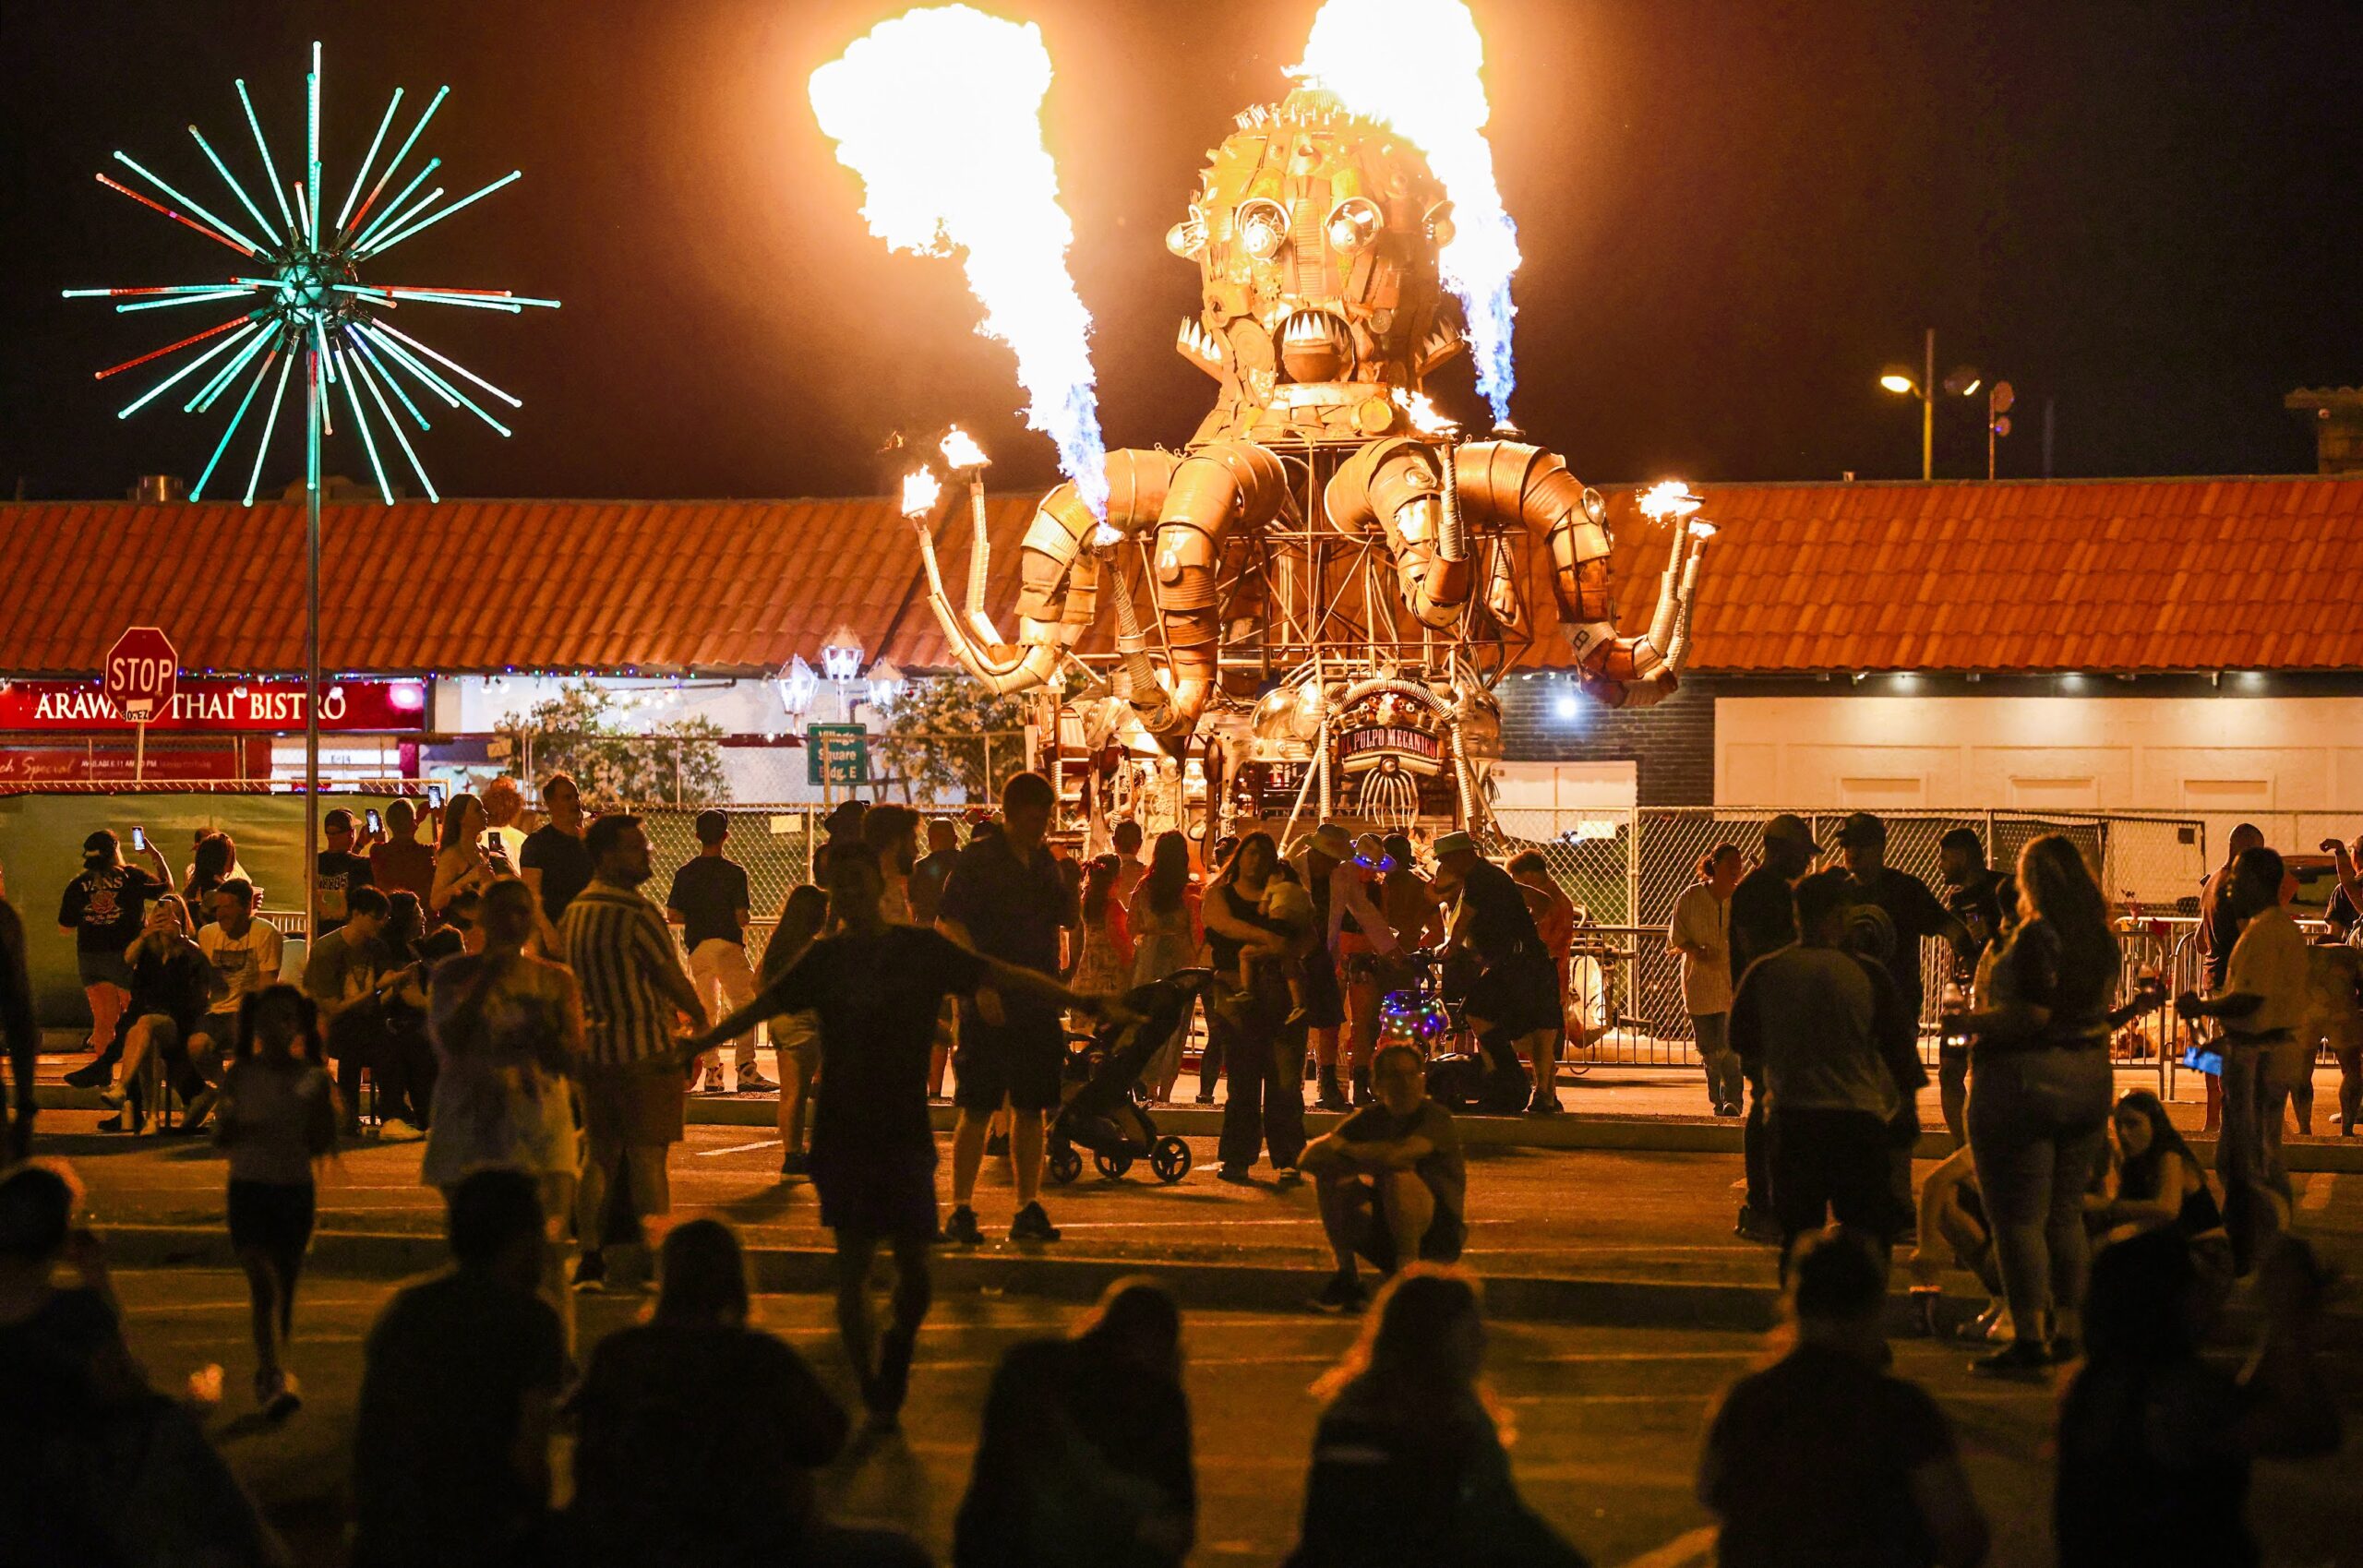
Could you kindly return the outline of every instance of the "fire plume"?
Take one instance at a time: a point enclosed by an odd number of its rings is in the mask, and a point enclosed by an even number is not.
[[[1010,344],[1028,401],[1027,422],[1052,437],[1062,467],[1096,514],[1105,516],[1108,487],[1088,341],[1091,323],[1066,265],[1073,227],[1059,201],[1056,165],[1043,144],[1040,112],[1053,72],[1038,30],[954,5],[916,9],[880,24],[810,77],[808,91],[820,126],[837,144],[837,160],[859,173],[865,183],[864,219],[889,247],[934,256],[960,252],[971,291],[985,309],[978,331]]]
[[[922,468],[906,474],[903,482],[900,509],[905,517],[920,520],[932,512],[941,496],[942,485],[928,469]]]
[[[1483,130],[1490,113],[1481,76],[1483,42],[1464,0],[1326,0],[1314,20],[1302,61],[1294,72],[1329,90],[1352,112],[1385,122],[1421,149],[1451,197],[1453,235],[1439,256],[1443,282],[1465,304],[1480,394],[1486,398],[1497,421],[1507,421],[1514,383],[1511,280],[1520,261],[1515,233],[1496,184],[1492,150]]]
[[[1643,515],[1654,521],[1687,519],[1700,509],[1704,499],[1691,492],[1686,483],[1678,479],[1669,479],[1637,493],[1637,507]]]

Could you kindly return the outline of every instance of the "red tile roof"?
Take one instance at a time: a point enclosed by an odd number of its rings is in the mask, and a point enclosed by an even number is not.
[[[1722,673],[1915,670],[2148,672],[2231,669],[2321,670],[2363,666],[2363,478],[2277,477],[2119,481],[1764,485],[1709,486],[1705,514],[1720,530],[1703,566],[1690,666]],[[1612,502],[1622,609],[1629,624],[1664,556],[1663,534],[1641,522],[1625,490]]]
[[[923,595],[912,531],[885,499],[746,502],[455,501],[439,505],[331,503],[323,509],[323,666],[336,672],[479,673],[516,669],[770,672],[798,653],[812,664],[832,631],[849,624],[870,651],[914,668],[951,664]],[[0,597],[0,673],[92,673],[124,626],[154,623],[172,636],[185,668],[276,673],[302,668],[303,511],[301,505],[0,504],[0,581],[18,589]],[[990,530],[997,544],[990,604],[1013,604],[1017,586],[1016,542],[1034,498],[1012,496],[989,502]],[[947,573],[966,571],[966,509],[952,527]]]
[[[1691,666],[1700,671],[2321,669],[2363,666],[2363,477],[1985,483],[1741,485],[1709,487],[1706,513],[1721,529],[1702,569]],[[818,651],[840,624],[905,668],[951,664],[924,597],[911,532],[885,499],[746,502],[559,502],[332,503],[324,510],[324,665],[332,671],[462,673],[523,669],[761,672]],[[163,626],[189,670],[288,671],[301,667],[302,508],[85,503],[1,505],[0,674],[92,674],[115,634],[131,623]],[[1646,624],[1666,534],[1638,517],[1629,486],[1610,492],[1622,618],[1628,631]],[[1005,623],[1016,598],[1017,541],[1034,497],[1007,495],[988,503],[995,552],[989,604]],[[1537,551],[1528,562],[1539,634],[1527,664],[1565,664]],[[946,581],[966,580],[966,528],[961,513],[943,542]]]

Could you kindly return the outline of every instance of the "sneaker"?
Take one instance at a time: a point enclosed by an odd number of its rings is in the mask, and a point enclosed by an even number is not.
[[[1287,1166],[1277,1168],[1274,1174],[1275,1184],[1284,1187],[1290,1187],[1301,1183],[1304,1179],[1303,1173],[1294,1166]]]
[[[694,1095],[704,1096],[727,1096],[731,1092],[726,1085],[723,1071],[718,1068],[707,1074],[702,1075],[701,1080],[690,1091]]]
[[[1761,1243],[1778,1243],[1781,1239],[1779,1225],[1770,1215],[1743,1203],[1733,1232],[1742,1239]]]
[[[1313,1304],[1318,1311],[1344,1314],[1360,1313],[1368,1303],[1369,1294],[1355,1274],[1340,1271],[1333,1275],[1314,1299]]]
[[[946,1244],[964,1247],[975,1247],[982,1244],[983,1239],[975,1212],[971,1206],[964,1204],[955,1207],[942,1227],[942,1238]]]
[[[1021,1208],[1014,1218],[1009,1234],[1013,1241],[1053,1242],[1060,1239],[1061,1232],[1052,1225],[1041,1204],[1037,1201]]]
[[[1212,1107],[1216,1102],[1216,1096],[1209,1091],[1201,1090],[1193,1098],[1193,1103],[1197,1106],[1205,1107]]]
[[[103,1087],[110,1083],[118,1057],[102,1054],[89,1063],[64,1075],[63,1082],[66,1086],[77,1088]]]
[[[1539,1089],[1527,1107],[1528,1114],[1548,1116],[1565,1114],[1565,1108],[1554,1095]]]
[[[1358,1069],[1351,1072],[1351,1095],[1353,1105],[1357,1107],[1364,1107],[1375,1103],[1375,1097],[1371,1086],[1370,1074],[1367,1070]]]
[[[283,1371],[274,1374],[258,1373],[255,1382],[257,1404],[260,1413],[267,1421],[276,1422],[283,1420],[301,1408],[302,1400],[296,1381],[293,1374]]]
[[[763,1075],[761,1071],[751,1068],[739,1073],[736,1084],[736,1093],[740,1094],[776,1093],[781,1085]]]
[[[1253,1178],[1248,1167],[1226,1164],[1217,1168],[1217,1179],[1223,1182],[1240,1185],[1253,1185]]]
[[[1004,1133],[989,1133],[984,1151],[986,1157],[1006,1157],[1010,1151],[1009,1137]]]
[[[192,1133],[199,1130],[210,1116],[218,1099],[218,1090],[208,1088],[201,1091],[186,1104],[178,1130],[185,1133]]]
[[[2039,1379],[2051,1364],[2051,1355],[2047,1347],[2037,1341],[2015,1339],[2004,1348],[1971,1361],[1969,1370],[1973,1375],[2020,1379]]]
[[[421,1141],[426,1136],[426,1132],[399,1118],[388,1118],[380,1125],[378,1136],[380,1143],[396,1143]]]
[[[102,1133],[121,1133],[136,1130],[127,1125],[130,1114],[126,1111],[118,1111],[116,1115],[102,1119],[95,1125],[95,1131]]]
[[[100,1098],[102,1103],[110,1107],[120,1108],[126,1103],[127,1096],[126,1091],[122,1085],[111,1085],[101,1090]]]
[[[809,1175],[809,1157],[804,1150],[786,1150],[782,1155],[781,1173],[784,1178],[790,1177],[801,1178]]]
[[[571,1276],[571,1287],[579,1291],[598,1291],[604,1287],[606,1274],[604,1257],[600,1252],[594,1251],[582,1253],[575,1264]]]
[[[1315,1103],[1318,1108],[1328,1111],[1343,1111],[1352,1108],[1334,1068],[1320,1068],[1318,1073]]]

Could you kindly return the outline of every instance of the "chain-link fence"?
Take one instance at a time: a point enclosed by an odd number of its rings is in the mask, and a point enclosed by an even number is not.
[[[1486,848],[1497,857],[1539,849],[1582,918],[1570,985],[1589,1026],[1606,1030],[1578,1059],[1619,1065],[1675,1066],[1698,1061],[1681,987],[1681,958],[1667,946],[1666,930],[1676,899],[1699,880],[1700,864],[1720,844],[1733,844],[1752,862],[1761,856],[1764,826],[1777,808],[1651,808],[1630,811],[1504,810],[1497,814]],[[1947,833],[1964,827],[1976,834],[1990,865],[2009,868],[2025,844],[2046,833],[2062,833],[2076,844],[2120,918],[2129,976],[2144,966],[2177,986],[2189,964],[2188,928],[2208,864],[2204,827],[2193,818],[1997,811],[1882,813],[1888,834],[1887,863],[1941,892],[1937,847]],[[1938,943],[1923,946],[1925,1047],[1933,1061],[1935,1007],[1951,970],[1949,953]],[[1837,832],[1844,812],[1799,812],[1835,864]],[[2155,1058],[2158,1040],[2174,1033],[2169,1023],[2152,1020],[2129,1030]]]

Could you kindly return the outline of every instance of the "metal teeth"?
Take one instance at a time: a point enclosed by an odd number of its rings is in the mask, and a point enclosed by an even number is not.
[[[1282,341],[1284,347],[1323,347],[1340,349],[1346,345],[1344,324],[1331,313],[1322,310],[1301,310],[1291,314],[1283,325]]]
[[[1213,374],[1227,363],[1227,346],[1223,341],[1210,332],[1195,317],[1186,317],[1182,321],[1177,336],[1177,347],[1182,355]]]

